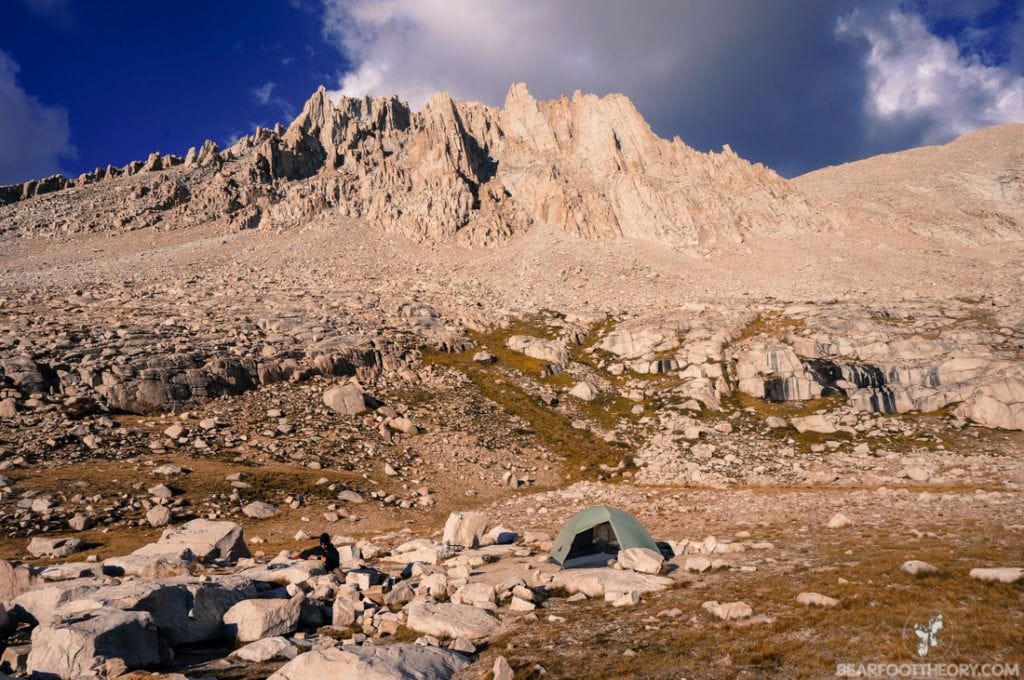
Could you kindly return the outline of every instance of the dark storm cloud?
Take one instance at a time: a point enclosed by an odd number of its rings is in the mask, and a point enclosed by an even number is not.
[[[555,97],[576,90],[626,93],[662,136],[678,135],[689,144],[701,149],[718,149],[727,142],[741,155],[792,175],[828,164],[944,138],[978,125],[1020,118],[1012,101],[996,102],[992,87],[1009,87],[1012,95],[1020,82],[1010,60],[1004,66],[986,65],[976,55],[958,54],[955,39],[931,35],[919,15],[930,12],[936,17],[957,18],[967,43],[992,28],[980,24],[996,0],[968,3],[958,11],[952,2],[895,4],[876,0],[687,2],[560,1],[494,0],[325,0],[325,29],[357,67],[341,76],[339,93],[399,94],[418,107],[436,90],[500,105],[510,82],[525,81],[537,97]],[[941,75],[921,83],[909,77],[917,66],[927,73],[932,64],[915,61],[914,49],[935,60]],[[905,114],[887,108],[892,101],[908,104]],[[896,61],[896,69],[871,57],[881,54]],[[1000,31],[1011,36],[1020,21]],[[942,117],[944,108],[953,107],[949,118]]]

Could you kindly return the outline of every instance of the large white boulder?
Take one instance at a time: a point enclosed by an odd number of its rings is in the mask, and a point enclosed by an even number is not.
[[[520,335],[509,336],[505,345],[510,349],[524,354],[530,357],[562,366],[567,366],[570,360],[570,355],[564,344],[558,341],[549,341],[530,336]]]
[[[326,574],[323,562],[314,560],[302,560],[298,561],[286,560],[275,560],[267,564],[258,565],[241,570],[238,574],[252,580],[284,586],[302,583],[314,577]]]
[[[620,550],[617,557],[618,564],[624,569],[647,574],[658,574],[661,570],[664,558],[660,553],[646,548],[639,547]]]
[[[223,616],[223,621],[229,633],[239,642],[250,642],[269,637],[284,635],[294,631],[298,623],[303,597],[299,595],[290,599],[254,599],[244,600],[232,606]]]
[[[602,598],[609,592],[619,593],[636,592],[641,595],[664,590],[674,583],[671,579],[659,576],[609,568],[593,568],[589,569],[564,569],[553,575],[552,587],[562,588],[572,594],[583,593],[591,598]]]
[[[463,637],[472,640],[480,640],[495,635],[501,628],[501,622],[485,610],[470,605],[446,603],[429,603],[413,602],[406,607],[407,621],[406,626],[413,631],[439,638],[453,639]]]
[[[243,660],[258,663],[266,662],[275,659],[293,659],[297,656],[298,650],[290,641],[283,637],[271,637],[250,643],[234,651],[231,655]]]
[[[226,521],[214,521],[203,519],[196,519],[182,525],[166,529],[157,542],[146,545],[131,554],[144,556],[169,555],[179,559],[186,550],[197,559],[204,561],[214,559],[234,561],[240,558],[249,557],[250,553],[245,543],[242,529],[237,523]]]
[[[23,593],[36,587],[42,583],[38,570],[27,564],[16,564],[0,559],[0,602],[9,602]]]
[[[447,680],[460,670],[469,665],[468,659],[459,654],[435,647],[403,643],[398,644],[363,646],[349,646],[315,650],[302,654],[279,669],[268,680],[325,680],[329,678],[358,678],[362,680]]]
[[[162,656],[157,629],[150,614],[145,612],[104,609],[93,613],[87,617],[74,619],[66,623],[54,623],[37,627],[32,634],[32,648],[28,658],[28,670],[31,675],[38,674],[43,677],[56,676],[63,679],[80,678],[106,659],[121,659],[129,669],[159,663]]]
[[[597,391],[589,382],[583,381],[576,384],[569,392],[570,395],[584,401],[593,401],[597,396]]]
[[[367,410],[366,394],[357,384],[349,383],[350,384],[335,386],[324,392],[322,399],[324,404],[333,411],[342,415],[356,415]]]
[[[790,420],[791,425],[800,433],[808,433],[806,432],[825,434],[831,434],[837,431],[836,426],[821,414],[798,417],[795,417]]]
[[[257,592],[251,581],[235,576],[225,576],[206,581],[191,577],[160,580],[127,580],[117,585],[104,585],[100,579],[81,579],[56,583],[24,594],[15,603],[42,624],[68,617],[84,615],[112,608],[148,612],[162,635],[172,645],[210,641],[223,637],[223,616],[235,603],[256,596]]]
[[[55,582],[40,586],[24,592],[13,600],[13,605],[30,616],[42,625],[48,624],[57,617],[58,609],[69,603],[87,597],[102,587],[102,581],[98,579],[88,578],[67,581]]]
[[[243,507],[242,512],[248,517],[258,519],[267,519],[273,517],[277,514],[277,509],[273,506],[267,503],[260,501],[254,501]]]
[[[62,558],[80,550],[83,543],[82,539],[63,537],[40,537],[32,538],[27,547],[28,552],[35,557],[52,558]]]
[[[496,601],[495,587],[491,584],[480,582],[473,582],[464,585],[451,595],[451,602],[458,604],[464,604],[486,608],[493,608]]]
[[[136,554],[107,558],[102,564],[102,571],[104,575],[120,577],[125,576],[131,576],[148,579],[157,578],[164,578],[189,575],[193,557],[190,551],[184,550],[183,552],[188,559],[177,557],[171,554],[156,554],[152,555]]]
[[[479,547],[481,539],[485,536],[488,522],[487,514],[480,512],[454,512],[449,515],[444,527],[442,542],[449,545],[461,546],[465,548],[474,548]]]

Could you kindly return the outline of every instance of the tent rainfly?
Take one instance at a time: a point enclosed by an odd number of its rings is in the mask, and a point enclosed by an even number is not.
[[[611,559],[615,559],[619,550],[640,547],[659,552],[658,546],[643,526],[631,515],[616,508],[604,506],[594,506],[578,513],[570,519],[556,537],[549,555],[549,561],[563,568],[604,565]]]

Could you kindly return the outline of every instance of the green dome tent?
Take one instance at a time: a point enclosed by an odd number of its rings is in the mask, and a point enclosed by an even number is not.
[[[615,558],[619,550],[640,547],[660,552],[658,546],[647,531],[633,516],[619,509],[605,506],[594,506],[578,513],[567,522],[554,541],[548,561],[564,568],[599,565]]]

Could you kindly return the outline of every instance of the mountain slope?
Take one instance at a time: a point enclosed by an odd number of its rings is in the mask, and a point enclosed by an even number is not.
[[[925,236],[969,243],[990,242],[1020,238],[1024,229],[1024,122],[980,130],[963,136],[945,145],[918,148],[818,170],[792,180],[793,184],[809,195],[824,201],[833,201],[859,222],[881,226],[904,228]]]

